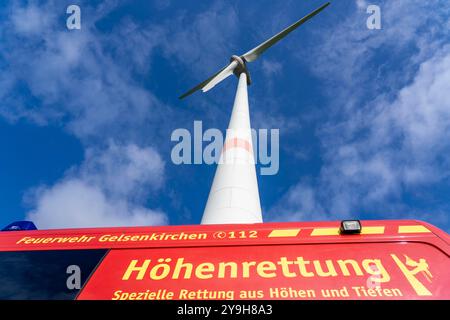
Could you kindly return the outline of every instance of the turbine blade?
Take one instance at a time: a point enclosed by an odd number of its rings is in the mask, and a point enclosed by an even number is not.
[[[232,61],[229,66],[228,66],[219,73],[202,88],[202,92],[206,92],[210,90],[219,83],[228,77],[233,74],[233,72],[237,65],[237,61]]]
[[[271,38],[249,51],[242,56],[247,62],[251,62],[256,60],[261,54],[278,42],[301,25],[319,13],[327,7],[331,3],[328,2],[306,16],[302,18],[293,24]]]
[[[217,84],[226,78],[233,73],[234,68],[237,66],[237,63],[234,61],[228,65],[206,80],[202,82],[179,97],[179,99],[183,99],[188,96],[201,89],[204,93],[205,92],[211,89]]]

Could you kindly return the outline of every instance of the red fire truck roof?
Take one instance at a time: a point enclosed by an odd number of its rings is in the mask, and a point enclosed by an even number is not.
[[[339,233],[340,221],[328,222],[306,222],[272,223],[237,225],[193,225],[175,226],[99,228],[44,230],[0,232],[0,251],[78,249],[178,247],[251,245],[315,243],[378,242],[412,242],[416,241],[430,243],[449,255],[450,236],[443,231],[425,222],[414,220],[371,220],[361,222],[362,227],[361,234],[353,235],[343,235]]]

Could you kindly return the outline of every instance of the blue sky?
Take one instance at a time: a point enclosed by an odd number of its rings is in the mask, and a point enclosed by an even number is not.
[[[317,0],[299,1],[181,1],[165,0],[143,1],[6,1],[0,7],[0,226],[15,220],[32,219],[41,228],[131,225],[196,224],[200,221],[216,166],[200,165],[174,165],[171,161],[171,132],[178,128],[192,129],[195,120],[202,120],[204,128],[226,129],[237,83],[235,78],[228,79],[206,94],[198,93],[181,102],[176,97],[226,64],[231,54],[242,54],[325,2]],[[253,82],[249,89],[252,126],[256,128],[280,128],[280,170],[276,176],[258,176],[264,220],[272,221],[336,220],[346,218],[375,219],[422,219],[449,232],[450,228],[450,7],[449,1],[407,1],[349,0],[333,2],[328,9],[296,31],[250,66]],[[368,4],[380,5],[382,30],[369,30],[366,26]],[[68,30],[66,9],[72,3],[81,7],[81,30]]]

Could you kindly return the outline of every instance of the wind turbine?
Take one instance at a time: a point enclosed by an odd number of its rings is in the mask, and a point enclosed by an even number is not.
[[[252,84],[247,64],[256,60],[268,49],[284,38],[293,31],[326,8],[331,2],[327,2],[323,5],[264,42],[241,56],[233,55],[228,65],[178,98],[182,99],[199,90],[206,92],[234,73],[239,79],[237,90],[232,113],[226,136],[225,142],[202,219],[202,224],[226,224],[249,223],[262,223],[262,217],[258,187],[255,168],[249,112],[247,85]]]

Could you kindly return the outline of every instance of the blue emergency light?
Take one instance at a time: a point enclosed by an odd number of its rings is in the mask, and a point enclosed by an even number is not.
[[[341,221],[340,233],[343,234],[360,234],[362,230],[361,222],[358,220],[345,220]]]
[[[37,228],[33,222],[29,221],[16,221],[3,228],[2,231],[20,231],[33,230],[37,230]]]

